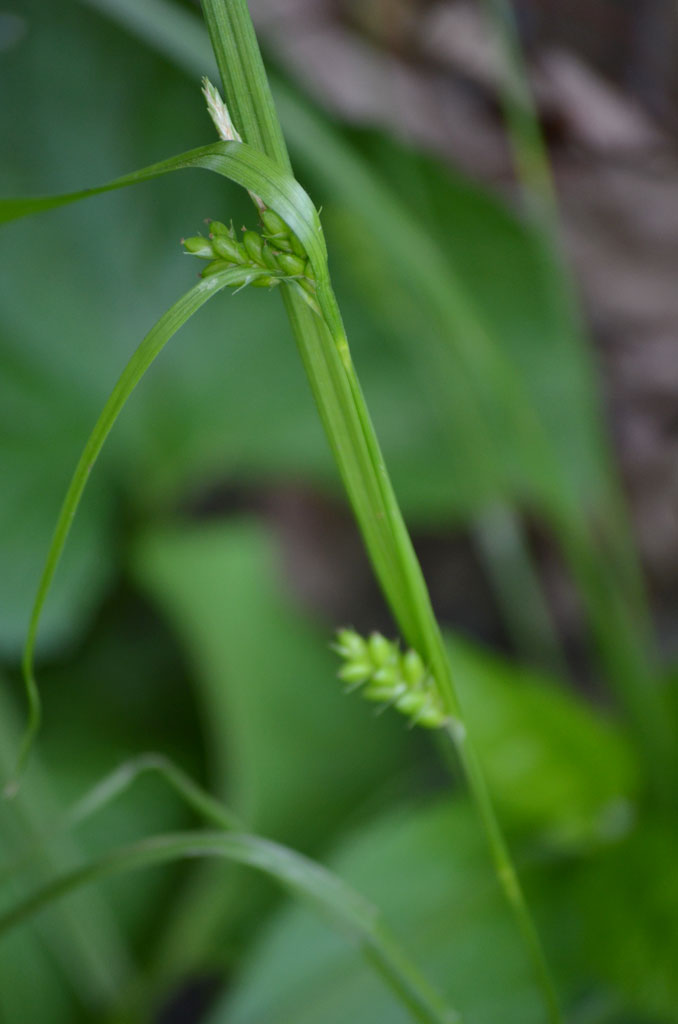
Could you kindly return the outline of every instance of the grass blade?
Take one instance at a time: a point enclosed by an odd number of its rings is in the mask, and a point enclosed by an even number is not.
[[[657,791],[662,791],[673,738],[663,709],[652,645],[646,598],[607,444],[598,432],[590,445],[599,451],[599,493],[586,499],[574,491],[552,437],[546,438],[543,423],[531,412],[531,397],[510,378],[516,373],[510,367],[506,387],[501,383],[507,368],[493,338],[487,363],[488,340],[454,270],[428,233],[384,181],[280,80],[275,81],[275,95],[292,149],[364,223],[371,223],[378,210],[380,242],[394,273],[411,288],[420,308],[429,310],[433,331],[443,335],[439,363],[445,362],[452,350],[466,362],[464,372],[482,400],[489,378],[496,379],[481,414],[505,422],[534,461],[529,501],[536,505],[553,530],[583,596],[606,681],[615,692],[646,751]],[[199,75],[214,64],[205,30],[186,11],[164,0],[82,0],[85,4],[98,8],[158,49],[171,55],[189,74]],[[525,148],[521,163],[529,165],[535,212],[550,201],[538,161],[544,158],[532,138],[520,141]],[[557,288],[564,302],[563,317],[575,316],[575,334],[580,328],[571,295],[564,295],[562,283]],[[580,336],[571,342],[578,347],[593,396],[592,368]],[[256,116],[239,126],[246,139],[257,137]],[[222,45],[221,70],[225,83],[231,74]],[[269,111],[271,99],[263,88],[259,93],[259,105]],[[606,523],[606,549],[601,552],[600,522]],[[515,100],[522,105],[523,128],[526,116],[524,92]],[[238,62],[237,47],[230,52],[230,65]],[[497,11],[504,2],[485,1]],[[227,89],[233,109],[238,99]],[[452,371],[448,370],[435,378],[439,383]],[[493,458],[486,446],[482,459]]]
[[[372,512],[386,546],[387,568],[398,589],[390,588],[377,561],[374,566],[405,638],[422,656],[430,670],[449,716],[448,732],[463,765],[467,781],[482,821],[497,875],[520,930],[551,1022],[560,1024],[562,1018],[548,966],[501,831],[475,750],[464,724],[440,630],[431,605],[429,594],[394,492],[351,359],[349,346],[326,268],[322,277],[316,270],[319,300],[324,314],[323,334],[300,308],[294,295],[286,295],[286,306],[319,409],[335,454],[339,441],[350,451],[350,464],[337,460],[344,480],[356,465],[370,489],[362,488],[361,503],[369,503],[369,492],[376,496]],[[244,66],[255,63],[260,71],[254,78],[251,105],[255,121],[260,111],[264,122],[274,108],[260,52],[251,27],[242,27],[250,20],[246,0],[203,0],[203,7],[212,23],[232,32],[234,38],[220,42],[214,49],[224,83],[247,79]],[[239,127],[248,142],[254,137],[254,127],[244,121]],[[226,53],[231,64],[242,64],[240,76],[224,65]],[[238,18],[225,19],[225,7],[238,12]],[[277,157],[271,143],[264,139],[270,157]],[[378,200],[366,223],[382,208]],[[361,491],[357,473],[350,486]],[[227,102],[235,104],[238,99],[228,91]],[[486,340],[482,332],[483,355],[487,355]],[[354,505],[361,526],[360,509]],[[398,605],[405,614],[397,614]]]
[[[239,3],[204,3],[203,9],[212,45],[235,125],[246,142],[275,161],[282,169],[291,172],[291,165],[254,30],[246,5]]]
[[[197,168],[210,170],[220,174],[262,197],[268,206],[275,210],[305,242],[309,258],[321,265],[327,254],[316,210],[304,190],[289,173],[282,170],[276,162],[248,145],[236,142],[218,142],[194,149],[117,178],[103,185],[68,193],[53,196],[0,198],[0,224],[73,203],[91,197],[154,179],[179,170]]]

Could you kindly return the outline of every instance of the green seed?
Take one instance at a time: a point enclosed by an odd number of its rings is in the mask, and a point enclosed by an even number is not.
[[[228,261],[219,259],[214,260],[205,267],[201,273],[202,278],[207,277],[224,270],[232,268],[233,264]]]
[[[425,674],[425,668],[422,660],[416,651],[409,649],[402,657],[402,668],[403,674],[407,681],[412,685],[419,683],[423,678]]]
[[[431,704],[424,708],[421,712],[414,717],[414,721],[416,725],[420,725],[426,728],[441,728],[445,723],[445,717],[438,709],[435,705]]]
[[[281,269],[281,265],[278,259],[274,254],[269,245],[264,244],[262,251],[262,259],[265,266],[272,270],[278,271]]]
[[[214,236],[226,236],[233,237],[233,232],[223,223],[216,220],[211,220],[209,223],[210,233]]]
[[[243,246],[231,239],[229,235],[216,234],[212,240],[212,245],[215,255],[223,259],[226,259],[238,264],[246,261],[246,253]]]
[[[243,244],[250,259],[257,264],[263,264],[263,258],[262,254],[263,246],[263,240],[259,234],[253,231],[246,231],[243,236]]]
[[[292,251],[299,257],[303,259],[307,259],[307,254],[305,249],[302,244],[294,234],[290,234],[290,239]]]
[[[261,220],[267,233],[272,236],[276,236],[287,237],[289,233],[287,226],[280,216],[270,209],[266,209],[261,214]]]
[[[368,700],[375,702],[382,702],[387,703],[397,701],[401,694],[404,695],[406,689],[403,683],[396,687],[390,686],[375,686],[371,684],[363,690],[363,696]]]
[[[265,276],[252,280],[251,283],[252,287],[257,287],[262,288],[266,287],[270,288],[279,286],[280,282],[280,278],[271,276]]]
[[[367,657],[367,644],[361,635],[353,630],[346,628],[338,631],[336,649],[339,654],[348,659],[361,660],[366,661]]]
[[[345,682],[352,684],[364,683],[370,678],[372,671],[372,667],[369,663],[357,662],[350,662],[341,668],[338,674],[340,679]]]
[[[298,257],[290,253],[280,253],[277,258],[279,265],[285,272],[291,276],[303,276],[305,268],[304,261]]]
[[[182,243],[187,253],[196,256],[200,258],[213,259],[214,255],[210,241],[201,236],[193,236],[182,240]]]

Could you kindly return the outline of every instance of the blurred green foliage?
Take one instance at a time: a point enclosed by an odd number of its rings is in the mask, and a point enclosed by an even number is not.
[[[185,512],[194,497],[223,481],[257,490],[291,480],[336,496],[338,484],[279,302],[273,295],[246,292],[215,301],[181,332],[133,399],[95,472],[50,598],[40,637],[46,716],[39,752],[15,802],[0,805],[0,833],[7,864],[35,852],[14,881],[1,873],[3,907],[55,872],[127,839],[185,825],[191,819],[157,780],[147,779],[76,835],[42,839],[65,806],[107,769],[146,748],[169,753],[226,798],[252,828],[321,858],[378,904],[418,963],[474,1024],[540,1021],[523,957],[493,882],[474,815],[459,792],[445,795],[435,750],[391,715],[379,716],[341,693],[328,643],[334,624],[302,607],[285,588],[275,534],[253,513],[202,524]],[[498,505],[517,517],[524,507],[582,543],[592,522],[616,557],[619,587],[633,577],[633,551],[627,550],[587,352],[543,241],[495,198],[433,161],[377,133],[352,133],[332,124],[281,82],[281,108],[304,182],[324,210],[334,271],[356,362],[399,497],[412,526],[469,527]],[[451,636],[450,655],[493,792],[519,860],[573,1024],[676,1022],[678,945],[675,823],[645,800],[648,764],[626,725],[552,679]],[[135,343],[196,273],[178,243],[208,216],[253,223],[247,199],[221,182],[188,174],[3,228],[0,238],[0,646],[7,668],[0,718],[0,761],[8,775],[20,725],[16,665],[40,568],[68,477],[103,400]],[[396,1023],[402,1013],[343,941],[246,871],[209,865],[108,882],[59,903],[5,941],[0,959],[0,1016],[7,1024],[150,1020],[182,985],[207,975],[225,983],[208,1018],[213,1024]],[[1,136],[0,193],[48,192],[86,186],[212,139],[197,87],[174,63],[81,4],[24,0],[18,21],[0,21]],[[529,600],[510,580],[505,602]]]

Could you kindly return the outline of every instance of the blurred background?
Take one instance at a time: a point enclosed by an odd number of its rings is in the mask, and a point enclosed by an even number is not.
[[[251,0],[296,173],[322,211],[336,289],[366,397],[442,623],[464,703],[572,1024],[649,1024],[678,1021],[678,840],[675,817],[678,629],[678,288],[678,12],[671,2],[487,0]],[[43,618],[37,653],[46,714],[37,752],[18,798],[0,807],[3,862],[37,854],[25,871],[2,874],[2,905],[83,858],[139,837],[198,824],[157,779],[146,776],[100,816],[69,837],[41,839],[68,805],[114,766],[146,750],[163,751],[233,807],[251,828],[322,860],[377,903],[412,954],[472,1024],[538,1024],[542,1013],[520,947],[494,882],[475,814],[431,739],[341,693],[330,643],[336,626],[394,633],[355,531],[277,295],[247,290],[217,297],[173,340],[130,401],[91,479]],[[0,705],[0,762],[8,775],[25,713],[18,669],[30,608],[61,499],[85,439],[128,356],[162,312],[196,280],[178,242],[210,217],[257,226],[248,198],[219,178],[189,172],[7,226],[0,232]],[[0,965],[0,1019],[4,1022],[156,1022],[160,1024],[399,1024],[407,1019],[345,941],[258,876],[228,867],[192,864],[114,879],[62,901],[4,940]],[[197,4],[175,0],[4,0],[0,5],[0,195],[40,194],[87,187],[214,139],[198,86],[202,73],[218,79]]]

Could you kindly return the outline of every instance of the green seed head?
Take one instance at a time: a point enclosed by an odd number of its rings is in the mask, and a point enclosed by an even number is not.
[[[394,706],[414,723],[429,728],[443,727],[447,719],[433,679],[428,675],[423,661],[417,652],[411,650],[401,655],[397,644],[375,632],[366,640],[352,630],[341,630],[338,634],[335,649],[345,661],[338,675],[343,680],[353,686],[363,686],[363,695],[368,700]]]

